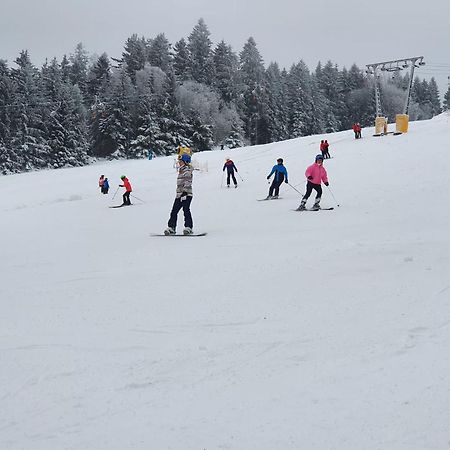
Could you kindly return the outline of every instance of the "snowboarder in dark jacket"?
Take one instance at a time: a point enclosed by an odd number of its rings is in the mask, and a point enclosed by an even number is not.
[[[272,183],[269,189],[269,193],[266,199],[277,199],[279,196],[279,189],[283,181],[288,184],[288,174],[286,168],[283,164],[283,159],[278,157],[277,161],[277,165],[273,166],[271,172],[267,177],[268,181],[274,173],[274,178]]]
[[[234,163],[231,159],[227,158],[226,157],[226,161],[223,167],[223,171],[227,170],[227,186],[229,189],[230,185],[230,177],[231,177],[235,186],[236,189],[237,187],[237,182],[234,173],[234,171],[238,172],[238,171]]]

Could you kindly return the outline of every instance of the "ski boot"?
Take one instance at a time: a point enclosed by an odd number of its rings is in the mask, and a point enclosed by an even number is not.
[[[304,211],[306,208],[306,201],[304,201],[302,200],[299,206],[296,210],[297,211]]]
[[[164,234],[167,235],[172,235],[176,234],[176,232],[174,228],[170,227],[168,227],[165,231],[164,229]]]
[[[271,198],[273,199],[277,199],[280,197],[277,195],[275,195]]]
[[[320,210],[320,201],[321,199],[319,198],[317,199],[316,199],[314,204],[312,208],[311,209],[315,211]]]
[[[184,227],[183,233],[184,235],[188,235],[193,234],[193,232],[192,228],[188,227],[186,227],[185,229]]]

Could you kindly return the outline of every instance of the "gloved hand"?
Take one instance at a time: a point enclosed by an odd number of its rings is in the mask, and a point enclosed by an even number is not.
[[[325,184],[324,182],[325,186],[329,186],[329,182],[325,182]]]
[[[187,198],[187,193],[185,192],[184,191],[181,195],[180,199],[181,201],[185,201]]]
[[[270,176],[267,176],[267,180],[271,179],[270,178]]]
[[[308,176],[307,178],[308,180],[312,180],[313,178],[313,176]]]

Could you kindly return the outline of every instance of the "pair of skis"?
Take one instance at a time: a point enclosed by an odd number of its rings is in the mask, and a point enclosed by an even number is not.
[[[151,233],[150,236],[153,237],[197,237],[206,236],[207,234],[207,232],[203,232],[201,233],[181,234],[167,234],[167,235],[163,233]]]

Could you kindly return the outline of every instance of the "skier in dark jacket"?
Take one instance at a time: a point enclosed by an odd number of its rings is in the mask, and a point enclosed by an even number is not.
[[[226,161],[223,167],[223,171],[227,170],[227,186],[229,189],[230,185],[230,177],[231,177],[235,186],[236,189],[237,187],[237,182],[234,173],[234,171],[238,172],[238,171],[234,163],[231,159],[227,158],[226,157]]]
[[[277,161],[277,165],[273,166],[272,170],[267,177],[268,181],[274,173],[274,178],[272,183],[269,189],[269,193],[266,199],[277,199],[279,196],[279,189],[283,181],[288,184],[288,174],[286,169],[283,163],[283,159],[278,157]]]
[[[109,183],[108,178],[104,178],[103,184],[101,190],[102,193],[104,194],[108,194],[109,188]]]
[[[329,152],[329,144],[327,140],[324,140],[323,147],[322,155],[324,158],[325,159],[329,159],[331,158]]]

